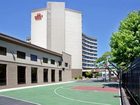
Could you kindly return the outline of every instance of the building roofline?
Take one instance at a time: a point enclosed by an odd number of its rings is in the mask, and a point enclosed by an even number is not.
[[[64,9],[67,11],[75,12],[81,14],[83,13],[80,11],[67,8]],[[40,8],[32,10],[32,12],[36,12],[40,11],[47,10],[47,8]]]
[[[67,8],[65,8],[65,10],[74,12],[82,14],[82,12],[80,11]]]
[[[7,35],[2,33],[0,33],[0,39],[1,39],[5,41],[12,42],[10,43],[18,44],[22,46],[23,46],[37,50],[47,53],[55,55],[62,57],[62,54],[49,50],[35,45],[24,41],[13,37]]]
[[[40,8],[32,10],[32,12],[42,11],[43,10],[47,10],[47,8]]]
[[[65,2],[59,1],[48,1],[47,4],[52,3],[60,3],[65,4]]]
[[[93,40],[96,40],[97,42],[97,38],[95,38],[88,36],[83,33],[82,32],[82,36],[89,38]]]

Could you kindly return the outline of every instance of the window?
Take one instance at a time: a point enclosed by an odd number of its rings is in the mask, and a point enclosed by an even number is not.
[[[65,67],[68,67],[68,63],[65,63]]]
[[[31,57],[31,61],[37,61],[37,56],[32,54],[29,56]]]
[[[37,68],[32,67],[31,70],[31,83],[37,83]]]
[[[17,58],[25,59],[26,54],[24,53],[26,52],[17,51]]]
[[[5,47],[1,47],[0,45],[0,55],[6,55],[7,49]]]
[[[55,82],[55,70],[51,70],[51,82]]]
[[[44,82],[48,82],[48,69],[44,69]]]
[[[6,85],[6,64],[0,64],[0,86],[5,85]]]
[[[25,84],[26,79],[26,75],[25,68],[24,66],[18,66],[17,68],[18,72],[17,70],[18,76],[17,74],[18,78],[18,84]]]
[[[62,64],[62,62],[60,61],[58,61],[58,65],[61,66]]]
[[[43,63],[48,63],[48,58],[44,58],[43,56]]]
[[[55,64],[55,60],[51,59],[51,64]]]
[[[62,81],[62,72],[63,71],[59,70],[59,81]]]

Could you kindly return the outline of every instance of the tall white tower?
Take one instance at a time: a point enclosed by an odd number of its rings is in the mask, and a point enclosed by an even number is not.
[[[72,59],[72,63],[71,68],[75,70],[75,72],[82,69],[82,16],[81,12],[65,8],[65,3],[63,2],[48,2],[47,4],[47,8],[35,10],[32,12],[31,23],[31,43],[53,51],[59,52],[60,53],[65,52],[70,54]]]
[[[52,2],[54,3],[50,2],[48,3],[47,14],[47,28],[48,30],[47,35],[47,39],[48,49],[61,53],[63,52],[61,51],[65,51],[65,4],[61,2],[62,3]]]

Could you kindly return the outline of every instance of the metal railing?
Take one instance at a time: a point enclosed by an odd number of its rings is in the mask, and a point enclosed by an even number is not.
[[[122,85],[126,90],[132,99],[133,103],[133,105],[140,105],[140,58],[137,58],[131,65],[127,72],[122,73]]]

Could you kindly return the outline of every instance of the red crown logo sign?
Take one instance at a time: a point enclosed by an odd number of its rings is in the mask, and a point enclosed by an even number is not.
[[[39,13],[37,13],[36,17],[35,15],[35,20],[42,20],[43,17],[44,16]]]

